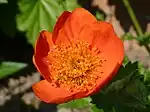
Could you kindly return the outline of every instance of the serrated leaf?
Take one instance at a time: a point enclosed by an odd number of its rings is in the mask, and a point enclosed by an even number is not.
[[[147,97],[148,97],[147,89],[143,82],[140,80],[140,76],[138,71],[134,69],[131,72],[130,70],[130,74],[124,78],[121,79],[116,81],[109,85],[107,89],[105,90],[106,92],[106,94],[114,94],[113,97],[116,95],[116,100],[118,97],[118,100],[129,107],[135,108],[139,110],[142,109],[146,108],[146,105],[148,101]],[[128,68],[130,67],[125,67]]]
[[[116,99],[120,100],[118,101],[129,107],[135,108],[139,110],[142,109],[146,108],[147,100],[148,102],[147,96],[147,94],[148,96],[146,87],[140,80],[136,79],[130,79],[131,77],[129,79],[129,77],[126,79],[117,81],[108,87],[108,89],[107,93],[111,94],[113,93],[114,95],[112,96],[117,98]]]
[[[115,94],[109,94],[99,93],[91,96],[92,100],[92,105],[96,104],[95,105],[95,108],[97,108],[101,110],[101,109],[105,112],[112,112],[115,107],[115,110],[118,110],[115,112],[132,112],[132,109],[129,108],[121,104],[115,96],[112,96]]]
[[[71,101],[70,102],[58,105],[58,108],[85,108],[89,107],[91,100],[91,98],[89,97],[85,98],[84,98]]]
[[[121,79],[114,82],[111,82],[113,83],[109,85],[105,91],[107,93],[111,91],[120,91],[120,90],[125,88],[130,82],[134,76],[135,74],[136,72],[137,74],[137,71],[134,71],[128,75],[127,73],[127,76]]]
[[[112,82],[117,81],[115,80],[119,80],[123,78],[124,78],[134,71],[138,70],[138,62],[135,62],[133,63],[129,61],[128,62],[127,64],[124,64],[124,66],[121,66],[117,74],[113,79]]]
[[[135,109],[139,111],[144,109],[147,107],[148,99],[148,92],[146,87],[142,81],[138,69],[138,63],[133,63],[129,62],[124,68],[122,65],[121,70],[118,74],[116,80],[115,80],[109,85],[100,93],[96,95],[93,95],[92,98],[93,103],[95,104],[101,109],[108,112],[112,112],[112,107],[114,107],[116,111],[117,112],[134,112]],[[122,76],[119,76],[120,75]]]
[[[139,110],[146,108],[146,107],[148,100],[147,95],[148,97],[146,86],[139,80],[137,79],[133,81],[126,87],[124,92],[126,92],[124,97],[121,98],[125,100],[124,101],[123,103],[128,106],[131,107],[133,107]]]
[[[34,45],[35,40],[36,40],[38,35],[40,31],[45,29],[49,31],[52,31],[53,28],[55,23],[56,23],[57,17],[65,10],[72,10],[76,7],[78,7],[76,0],[41,0],[29,0],[23,1],[25,0],[20,0],[18,4],[19,4],[20,12],[20,13],[17,17],[17,26],[20,31],[26,32],[26,35],[29,43],[33,45]]]
[[[14,73],[26,67],[28,65],[24,63],[10,62],[1,62],[0,65],[0,79],[1,79],[8,76],[13,74]]]
[[[6,0],[0,0],[0,4],[4,3],[8,3],[8,1]]]

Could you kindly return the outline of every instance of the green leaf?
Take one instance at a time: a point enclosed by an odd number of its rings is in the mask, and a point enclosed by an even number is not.
[[[78,7],[79,7],[81,6],[77,4],[77,0],[61,0],[60,3],[62,6],[64,11],[65,10],[72,11],[74,9]]]
[[[89,97],[85,98],[84,98],[71,101],[70,102],[58,105],[58,108],[85,108],[89,107],[91,100],[91,98]]]
[[[144,82],[148,83],[149,85],[150,83],[150,70],[145,70],[143,74],[144,74]]]
[[[124,102],[123,103],[130,107],[133,107],[139,110],[146,108],[147,103],[148,101],[148,97],[147,97],[148,95],[146,87],[140,80],[136,79],[137,80],[132,80],[132,82],[130,82],[128,86],[125,88],[124,92],[126,92],[125,95],[120,99],[124,99]]]
[[[124,41],[125,40],[133,40],[134,39],[132,34],[130,33],[125,33],[122,37],[121,39]]]
[[[8,3],[8,1],[6,0],[0,0],[0,4],[4,3]]]
[[[130,74],[134,71],[137,71],[138,69],[138,62],[131,63],[129,60],[127,64],[124,64],[124,66],[121,66],[117,74],[113,79],[112,82],[117,81],[115,80],[119,80],[123,78],[124,78]]]
[[[128,56],[125,56],[123,62],[123,64],[124,66],[129,63],[129,59]]]
[[[104,112],[103,109],[99,109],[95,104],[92,104],[90,111],[91,112]]]
[[[104,21],[105,19],[104,14],[103,14],[98,11],[96,11],[96,15],[95,15],[98,21],[99,20]]]
[[[112,108],[117,112],[134,112],[134,110],[142,110],[146,108],[148,103],[148,91],[146,87],[141,79],[141,73],[140,75],[138,69],[138,64],[137,62],[133,63],[130,62],[124,66],[126,67],[122,66],[114,80],[105,88],[99,94],[91,96],[92,98],[92,102],[97,105],[98,108],[102,109],[107,112],[112,112]]]
[[[140,45],[148,45],[150,42],[150,33],[145,33],[145,34],[141,36],[137,36],[136,38],[140,43]]]
[[[128,72],[127,76],[121,79],[116,81],[117,82],[114,82],[108,86],[109,87],[105,90],[107,95],[107,93],[116,94],[114,95],[112,96],[114,97],[116,95],[116,99],[119,98],[118,100],[129,107],[135,108],[139,110],[142,109],[146,108],[146,105],[148,101],[148,92],[146,87],[142,81],[141,82],[139,71],[138,71],[134,69],[133,70],[134,66],[136,69],[137,63],[133,63],[133,64],[127,64],[126,67],[125,67]],[[130,70],[130,73],[129,70],[130,69],[132,68],[132,71]],[[119,73],[118,75],[120,75]],[[128,65],[128,68],[127,66]]]
[[[142,63],[138,63],[138,69],[141,75],[142,74],[144,77],[144,82],[148,84],[150,84],[150,70],[145,68],[143,64]]]
[[[76,0],[31,0],[20,0],[18,4],[20,9],[20,13],[21,14],[17,15],[17,26],[20,31],[26,32],[26,35],[29,43],[33,45],[34,45],[35,41],[36,40],[38,35],[40,31],[45,29],[49,31],[53,31],[52,30],[57,19],[64,10],[68,10],[70,11],[77,7],[78,7]]]
[[[116,96],[120,102],[128,106],[128,107],[132,107],[138,109],[138,110],[146,108],[146,105],[148,101],[147,96],[148,96],[146,87],[140,80],[136,79],[132,79],[131,77],[128,77],[125,79],[117,81],[108,87],[107,93],[112,92],[116,94],[112,96]]]
[[[27,65],[28,64],[14,62],[1,62],[0,65],[0,79],[1,79],[10,75],[11,75],[16,72],[26,67]]]
[[[137,71],[134,71],[128,75],[127,73],[127,76],[121,79],[114,82],[111,82],[113,83],[109,85],[105,91],[107,93],[111,91],[120,91],[120,90],[125,88],[130,82],[134,76],[135,73],[137,73]]]
[[[115,112],[133,112],[130,110],[133,110],[121,104],[115,96],[112,96],[115,94],[109,94],[99,93],[91,96],[92,100],[92,105],[94,105],[97,111],[99,109],[104,111],[105,112],[113,112],[114,108],[116,109],[114,110],[118,110]]]

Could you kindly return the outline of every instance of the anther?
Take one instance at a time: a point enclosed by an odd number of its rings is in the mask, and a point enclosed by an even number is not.
[[[57,86],[61,87],[62,86],[66,88],[73,93],[74,89],[83,90],[89,90],[93,88],[95,86],[96,82],[100,77],[98,73],[96,72],[103,73],[102,71],[99,71],[99,67],[102,67],[104,61],[107,61],[103,59],[96,55],[93,55],[93,51],[98,54],[101,53],[98,48],[92,48],[87,42],[81,41],[76,41],[76,43],[72,43],[68,45],[62,44],[55,46],[53,50],[48,53],[49,56],[52,57],[52,61],[53,60],[51,64],[52,70],[55,74],[54,76],[51,76]]]

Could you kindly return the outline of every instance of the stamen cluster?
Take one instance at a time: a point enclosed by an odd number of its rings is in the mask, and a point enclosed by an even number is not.
[[[51,64],[51,72],[52,72],[56,75],[52,76],[51,77],[51,78],[55,84],[59,87],[62,86],[67,88],[71,91],[75,90],[73,89],[82,90],[86,89],[88,90],[92,89],[96,84],[96,81],[101,77],[98,73],[102,73],[104,72],[100,72],[99,69],[102,65],[105,60],[99,59],[101,58],[97,55],[93,55],[92,52],[92,48],[87,42],[81,41],[77,41],[66,45],[64,44],[56,45],[53,50],[52,49],[49,53],[50,58],[52,59]]]

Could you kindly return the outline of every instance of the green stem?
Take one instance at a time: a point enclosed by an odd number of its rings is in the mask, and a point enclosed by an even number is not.
[[[123,0],[123,2],[126,8],[133,23],[139,36],[143,36],[144,34],[140,25],[133,10],[130,4],[129,0]],[[145,46],[149,53],[150,53],[150,49],[148,45],[145,45]]]
[[[133,10],[130,4],[129,0],[123,0],[123,2],[126,8],[133,23],[139,36],[143,36],[143,32],[141,27],[139,23]]]

